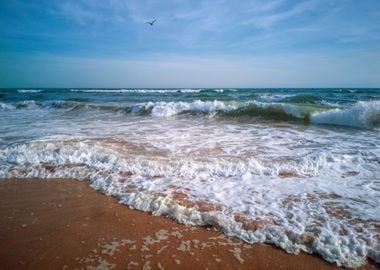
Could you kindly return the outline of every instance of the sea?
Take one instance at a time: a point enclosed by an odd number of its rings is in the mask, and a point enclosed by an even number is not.
[[[241,89],[235,88],[105,89],[94,88],[60,89],[0,89],[0,178],[45,179],[75,179],[88,182],[91,187],[118,200],[129,207],[174,219],[181,223],[197,226],[212,226],[226,235],[239,238],[249,243],[269,243],[295,255],[301,251],[316,254],[328,261],[347,267],[356,267],[364,264],[368,258],[380,264],[380,89]]]

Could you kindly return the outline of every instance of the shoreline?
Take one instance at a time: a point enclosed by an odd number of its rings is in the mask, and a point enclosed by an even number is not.
[[[0,181],[0,269],[197,269],[325,269],[341,269],[335,265],[327,262],[317,256],[304,253],[296,255],[288,254],[282,250],[267,244],[250,244],[225,236],[211,228],[186,226],[175,221],[161,216],[154,216],[149,213],[133,210],[119,203],[112,197],[101,194],[90,188],[87,181],[69,180],[8,179]],[[379,269],[374,263],[369,262],[358,269]]]

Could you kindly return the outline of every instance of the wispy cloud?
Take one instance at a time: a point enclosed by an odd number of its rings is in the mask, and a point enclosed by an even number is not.
[[[317,6],[317,2],[318,1],[315,0],[311,1],[307,1],[298,3],[288,9],[287,9],[283,11],[274,12],[269,14],[260,16],[259,14],[256,18],[255,18],[249,21],[246,21],[245,24],[253,23],[255,27],[260,28],[265,28],[270,27],[276,24],[289,19],[304,13],[312,10]]]

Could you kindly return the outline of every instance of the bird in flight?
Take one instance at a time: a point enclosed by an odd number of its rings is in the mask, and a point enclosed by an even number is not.
[[[148,22],[146,23],[151,25],[149,26],[153,26],[153,25],[156,21],[156,19],[150,22]]]

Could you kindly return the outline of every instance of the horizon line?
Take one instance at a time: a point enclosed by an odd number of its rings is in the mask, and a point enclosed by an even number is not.
[[[160,89],[353,89],[351,88],[360,89],[380,89],[380,87],[362,87],[364,86],[358,87],[353,86],[351,87],[0,87],[0,89],[103,89],[107,90],[118,89],[127,89],[125,90],[134,89],[153,89],[151,90]]]

